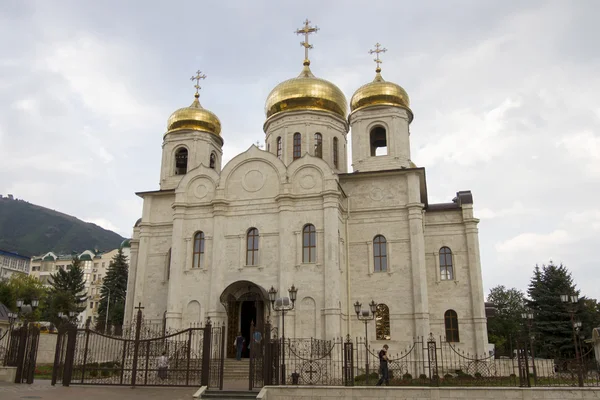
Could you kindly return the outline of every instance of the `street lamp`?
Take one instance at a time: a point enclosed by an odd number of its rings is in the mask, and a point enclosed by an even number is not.
[[[25,312],[25,307],[29,306],[30,310],[29,313],[32,313],[38,308],[39,304],[39,300],[36,298],[32,298],[29,302],[29,304],[26,303],[26,300],[21,299],[17,299],[16,304],[19,311],[21,313]]]
[[[367,330],[368,326],[368,322],[375,319],[375,315],[377,307],[377,302],[376,304],[373,299],[369,305],[369,309],[363,310],[362,305],[359,301],[354,302],[354,306],[355,312],[359,321],[363,321],[365,326],[365,365],[366,379],[366,383],[368,386],[369,374],[369,362],[368,339],[368,332]]]
[[[573,337],[573,343],[574,341],[576,359],[578,367],[578,385],[583,388],[582,361],[579,350],[577,337],[582,325],[581,321],[575,321],[575,314],[577,310],[578,300],[579,300],[577,295],[573,295],[561,294],[560,297],[562,302],[567,305],[567,309],[570,315],[570,319],[572,327]]]
[[[534,314],[531,310],[527,310],[521,314],[521,316],[527,327],[527,333],[529,337],[530,348],[531,350],[532,365],[534,377],[534,383],[538,384],[537,383],[537,372],[535,362],[535,355],[533,342],[534,340],[534,336],[531,332],[531,329],[534,318]]]
[[[293,285],[288,289],[289,297],[277,298],[277,290],[272,286],[268,293],[272,308],[275,311],[281,312],[282,318],[282,351],[281,380],[285,386],[286,382],[285,361],[285,313],[294,309],[298,289]]]

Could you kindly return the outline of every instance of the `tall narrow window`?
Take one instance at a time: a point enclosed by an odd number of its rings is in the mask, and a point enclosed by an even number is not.
[[[323,154],[322,153],[322,135],[319,133],[315,133],[314,137],[315,143],[315,156],[321,158],[322,158]]]
[[[376,156],[387,155],[387,136],[385,128],[381,127],[382,126],[378,126],[373,128],[370,132],[370,138],[371,156]]]
[[[216,165],[216,156],[214,152],[210,154],[210,163],[209,165],[211,169],[215,169]]]
[[[338,168],[338,138],[336,137],[334,137],[333,142],[333,162],[335,167]]]
[[[374,268],[374,272],[383,272],[387,271],[387,243],[385,237],[381,235],[377,235],[373,241]]]
[[[255,228],[251,228],[247,234],[247,250],[246,265],[254,266],[258,264],[259,237],[259,231]]]
[[[169,280],[170,278],[171,260],[171,248],[170,248],[167,253],[166,266],[166,280]]]
[[[185,148],[181,148],[176,151],[175,156],[175,175],[183,175],[187,173],[188,155],[188,150]]]
[[[376,336],[377,340],[391,340],[390,329],[390,324],[389,307],[384,304],[378,304],[376,308],[375,316],[376,326]]]
[[[281,159],[282,157],[282,139],[283,138],[279,137],[277,139],[277,154],[276,152],[277,158]]]
[[[193,268],[202,268],[204,265],[204,252],[205,240],[204,233],[201,231],[195,234],[194,237],[193,260]]]
[[[312,263],[316,262],[316,230],[313,224],[307,224],[303,229],[303,255],[302,259],[303,263]]]
[[[301,157],[301,134],[299,133],[295,133],[293,137],[293,160],[297,159]]]
[[[452,257],[452,253],[449,247],[441,247],[439,253],[440,275],[440,280],[450,280],[454,279],[453,270]]]
[[[459,342],[459,333],[457,313],[453,310],[447,310],[444,315],[445,326],[446,342]]]

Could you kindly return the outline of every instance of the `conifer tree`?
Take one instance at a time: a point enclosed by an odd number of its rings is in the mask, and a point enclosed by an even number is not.
[[[78,255],[74,254],[71,265],[68,266],[66,270],[60,269],[52,275],[49,282],[51,286],[49,306],[47,317],[53,323],[58,324],[61,322],[57,314],[61,312],[67,314],[71,311],[81,313],[86,307],[87,293],[86,293],[84,273],[81,260],[79,259]]]
[[[109,326],[122,326],[124,318],[125,302],[127,291],[128,269],[127,258],[123,253],[121,248],[115,256],[114,256],[109,265],[107,273],[103,281],[103,285],[100,292],[101,296],[100,302],[98,308],[98,318],[96,328],[103,331],[107,320],[107,307],[108,309],[108,322]]]
[[[580,295],[573,282],[571,274],[563,264],[556,266],[551,263],[548,265],[536,266],[527,292],[530,298],[527,302],[534,314],[533,326],[536,337],[536,349],[539,356],[549,357],[570,356],[574,355],[573,330],[568,305],[561,301],[560,294]],[[578,312],[575,318],[579,318],[581,307],[577,307]]]

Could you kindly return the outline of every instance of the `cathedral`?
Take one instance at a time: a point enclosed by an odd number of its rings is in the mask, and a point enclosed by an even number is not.
[[[349,102],[342,91],[333,83],[314,75],[309,58],[309,34],[317,30],[308,21],[296,32],[304,36],[305,59],[299,75],[276,85],[265,100],[265,146],[252,146],[222,166],[222,148],[227,136],[218,117],[199,103],[199,81],[205,77],[199,70],[195,78],[196,97],[189,107],[179,108],[169,117],[163,138],[160,189],[136,193],[143,199],[142,216],[134,226],[125,318],[130,322],[139,303],[143,305],[146,319],[165,319],[168,329],[182,329],[206,320],[227,326],[227,349],[240,331],[248,340],[251,323],[260,326],[269,318],[275,326],[281,324],[281,315],[272,308],[269,294],[294,299],[294,308],[285,315],[286,337],[329,339],[348,335],[352,338],[365,335],[365,325],[356,317],[372,307],[374,320],[367,322],[369,342],[376,346],[387,344],[396,352],[412,344],[414,337],[441,336],[464,350],[481,354],[486,351],[487,335],[478,235],[478,221],[473,214],[473,197],[470,191],[457,191],[447,203],[429,204],[425,170],[411,161],[410,128],[413,116],[407,92],[399,85],[382,78],[380,54],[385,51],[378,43],[372,53],[377,66],[373,80],[356,89]],[[349,132],[352,136],[351,149],[347,148]],[[351,156],[352,173],[348,168]]]

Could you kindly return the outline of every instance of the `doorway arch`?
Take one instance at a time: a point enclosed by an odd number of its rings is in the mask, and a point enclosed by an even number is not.
[[[250,330],[253,323],[256,328],[263,326],[269,312],[268,293],[263,287],[250,281],[243,280],[234,282],[227,286],[221,294],[220,299],[221,304],[225,307],[227,314],[227,357],[231,358],[235,357],[235,348],[232,346],[239,331],[245,339],[245,344],[242,356],[247,358],[248,354],[247,346],[250,342]]]

